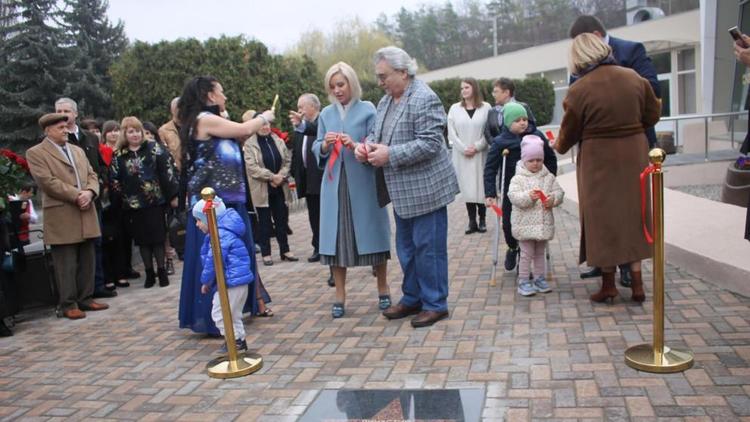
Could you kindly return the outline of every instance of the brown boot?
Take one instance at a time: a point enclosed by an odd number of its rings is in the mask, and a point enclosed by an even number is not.
[[[619,294],[615,285],[615,272],[602,272],[602,285],[600,291],[590,296],[590,300],[598,303],[604,302],[608,300],[613,301],[615,297]]]
[[[645,292],[643,286],[642,275],[642,271],[631,271],[632,283],[632,294],[631,299],[635,302],[645,302]]]

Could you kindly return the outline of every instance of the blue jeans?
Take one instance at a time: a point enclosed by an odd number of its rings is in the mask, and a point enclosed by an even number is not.
[[[397,252],[404,277],[402,288],[403,296],[400,303],[406,306],[412,307],[421,304],[423,310],[436,311],[447,311],[448,283],[447,236],[447,207],[442,207],[430,213],[411,218],[403,219],[394,212],[396,227],[396,246]]]

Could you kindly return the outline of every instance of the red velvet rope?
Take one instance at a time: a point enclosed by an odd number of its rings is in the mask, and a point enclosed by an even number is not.
[[[209,199],[210,200],[206,200],[203,209],[203,213],[207,215],[208,215],[208,210],[210,210],[213,206],[213,201]]]
[[[653,244],[653,238],[651,234],[648,229],[646,222],[646,208],[647,204],[646,191],[646,179],[649,174],[653,174],[657,169],[654,165],[651,164],[644,169],[644,170],[640,175],[641,199],[641,209],[643,229],[644,235],[646,239],[649,244]]]

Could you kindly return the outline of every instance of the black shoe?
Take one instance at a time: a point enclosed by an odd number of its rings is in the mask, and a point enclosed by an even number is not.
[[[318,252],[316,251],[306,260],[311,263],[320,261],[320,256]]]
[[[509,248],[506,252],[505,263],[504,261],[504,266],[507,271],[511,271],[516,267],[517,263],[517,259],[519,252],[519,248]]]
[[[136,279],[141,277],[141,274],[133,269],[131,268],[127,270],[126,270],[124,274],[124,278],[129,279]]]
[[[146,277],[144,285],[144,288],[150,288],[154,286],[156,282],[156,275],[153,269],[146,269]]]
[[[479,233],[485,233],[487,230],[486,226],[486,222],[485,218],[482,218],[480,217],[477,229]]]
[[[104,286],[105,289],[109,291],[114,291],[117,287],[115,283],[113,282],[109,282],[111,283],[106,283]]]
[[[92,296],[94,298],[109,298],[117,296],[119,294],[115,291],[111,291],[106,289],[103,289],[99,290],[95,290]]]
[[[630,269],[627,267],[621,266],[620,269],[620,283],[623,287],[630,288],[632,287],[632,279]]]
[[[466,235],[478,232],[478,227],[476,222],[472,221],[473,222],[470,222],[465,232]]]
[[[169,285],[170,284],[167,270],[164,268],[159,268],[158,270],[158,274],[159,286],[161,287],[165,287]]]
[[[10,329],[4,322],[1,317],[0,319],[0,337],[6,337],[13,336],[13,332]]]
[[[283,261],[295,262],[299,260],[298,258],[291,255],[290,255],[288,251],[287,254],[282,254],[280,255],[280,259]]]
[[[166,270],[168,275],[174,275],[175,273],[175,271],[173,259],[167,259],[166,262]]]
[[[330,275],[327,281],[327,283],[329,286],[330,287],[335,287],[335,283],[334,279],[332,275]]]
[[[594,267],[589,270],[581,273],[580,274],[580,278],[584,279],[587,278],[592,278],[599,277],[602,275],[601,268],[597,267]]]

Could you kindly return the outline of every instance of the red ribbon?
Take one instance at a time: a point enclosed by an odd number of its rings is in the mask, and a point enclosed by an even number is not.
[[[492,210],[496,213],[498,217],[502,217],[503,211],[502,213],[502,208],[496,205],[491,205]]]
[[[554,144],[555,140],[555,138],[553,133],[551,130],[547,130],[545,133],[548,139],[550,144]]]
[[[539,197],[543,204],[546,204],[549,198],[545,195],[543,191],[539,189],[535,189],[535,191],[539,196]]]
[[[342,144],[340,139],[340,135],[337,135],[329,161],[329,169],[328,176],[329,180],[333,180],[333,168],[336,162],[339,157],[341,152]]]
[[[644,235],[648,243],[651,244],[653,243],[653,238],[651,234],[648,229],[646,222],[646,208],[647,204],[646,191],[646,179],[648,175],[653,173],[658,169],[651,164],[644,169],[644,170],[640,175],[641,199],[641,209],[643,229]]]
[[[213,201],[209,199],[210,200],[206,200],[202,211],[206,215],[208,215],[208,211],[213,208]]]

